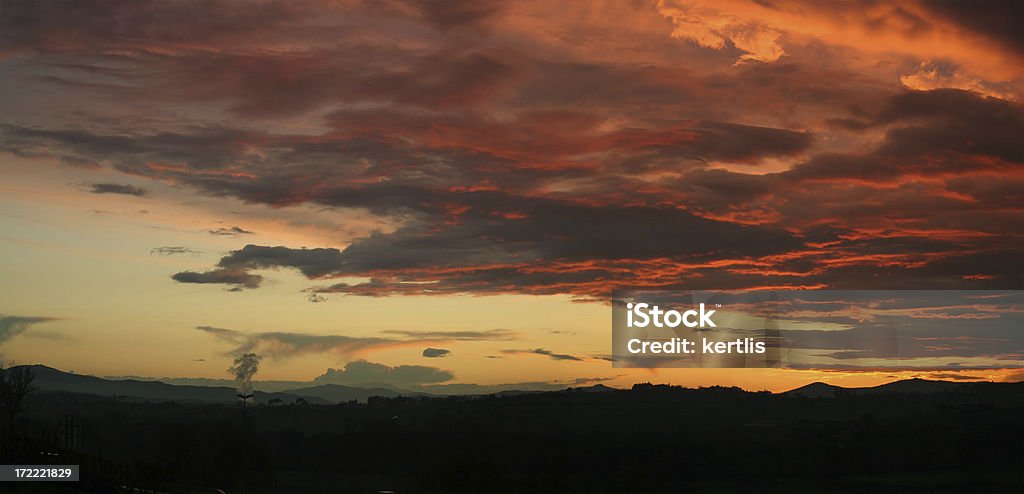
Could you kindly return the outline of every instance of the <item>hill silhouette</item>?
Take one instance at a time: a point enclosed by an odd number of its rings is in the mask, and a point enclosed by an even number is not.
[[[788,391],[782,394],[797,397],[820,398],[834,398],[840,395],[849,389],[820,382],[816,382]]]
[[[23,446],[7,463],[83,464],[83,485],[100,492],[119,486],[162,492],[379,492],[569,492],[1021,492],[1024,487],[1024,383],[969,383],[910,380],[869,388],[844,388],[817,383],[783,393],[750,392],[730,387],[689,388],[642,383],[625,390],[599,385],[553,391],[454,396],[367,396],[365,402],[352,403],[346,386],[313,387],[309,392],[336,393],[338,404],[287,401],[283,406],[268,406],[264,400],[245,409],[224,401],[233,389],[151,386],[75,375],[46,368],[37,377],[44,388],[30,395],[18,429]],[[116,388],[118,396],[159,396],[145,400],[112,398]],[[79,432],[67,441],[67,421]],[[210,400],[184,398],[215,393]],[[379,393],[369,388],[352,392]]]
[[[365,402],[371,397],[425,396],[425,393],[409,391],[393,388],[387,388],[379,386],[365,387],[340,385],[336,384],[324,384],[289,390],[291,394],[322,399],[332,403],[339,403],[352,401]]]
[[[144,381],[131,379],[114,380],[65,372],[44,365],[31,365],[34,376],[34,386],[41,391],[58,391],[106,396],[117,396],[123,399],[219,403],[233,403],[238,401],[235,388],[168,384],[157,381]],[[293,393],[270,393],[255,391],[254,396],[255,403],[266,403],[275,398],[289,404],[303,396],[307,401],[326,404],[332,402],[314,395],[305,395]]]
[[[905,380],[896,381],[872,387],[863,387],[849,388],[818,382],[813,383],[782,393],[786,395],[813,398],[833,398],[844,396],[886,393],[929,393],[949,391],[962,387],[974,385],[980,383],[970,383],[920,379],[914,378]]]
[[[160,401],[188,401],[218,403],[231,403],[237,401],[234,388],[223,386],[212,386],[169,384],[157,380],[119,379],[105,378],[76,374],[37,364],[29,366],[35,374],[35,385],[42,391],[60,391]],[[371,397],[410,397],[458,395],[463,393],[429,393],[398,388],[384,383],[370,382],[352,385],[323,384],[304,386],[296,385],[284,392],[255,392],[255,403],[266,403],[276,398],[288,404],[303,396],[310,404],[342,403],[352,401],[365,402]],[[947,391],[980,383],[916,379],[895,381],[877,386],[848,388],[820,382],[813,383],[780,393],[787,396],[815,398],[830,398],[877,393],[927,393]],[[600,383],[591,386],[565,387],[565,391],[588,392],[605,392],[618,390]],[[511,396],[540,393],[544,391],[526,390],[507,390],[493,393],[471,393],[475,395]]]

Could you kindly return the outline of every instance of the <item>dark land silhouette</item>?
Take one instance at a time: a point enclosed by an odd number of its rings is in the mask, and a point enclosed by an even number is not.
[[[719,387],[694,389],[642,383],[624,391],[600,385],[559,391],[467,396],[370,396],[363,402],[328,386],[335,400],[306,391],[261,394],[243,411],[232,389],[132,381],[113,381],[33,366],[37,379],[3,444],[3,463],[81,464],[80,483],[4,483],[4,492],[317,492],[961,492],[1024,493],[1024,383],[969,383],[911,380],[870,388],[849,389],[818,383],[780,394]]]

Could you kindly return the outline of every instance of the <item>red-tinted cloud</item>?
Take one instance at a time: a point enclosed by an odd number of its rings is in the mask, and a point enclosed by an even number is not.
[[[787,287],[1022,288],[1024,169],[1019,40],[1001,20],[1018,7],[995,3],[971,14],[942,3],[837,5],[796,2],[744,2],[627,4],[592,7],[607,15],[578,15],[579,4],[552,11],[541,3],[477,5],[457,2],[314,3],[109,2],[81,8],[22,2],[0,13],[5,68],[17,78],[52,89],[63,110],[8,113],[0,129],[0,150],[24,158],[44,157],[171,184],[191,193],[280,207],[300,204],[359,209],[395,220],[396,229],[317,249],[241,244],[207,270],[174,273],[175,281],[257,288],[265,279],[259,270],[285,268],[317,281],[313,291],[367,295],[535,293],[597,297],[623,286],[734,288]]]

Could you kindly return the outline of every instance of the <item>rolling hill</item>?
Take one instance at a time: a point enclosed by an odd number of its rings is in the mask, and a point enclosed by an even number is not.
[[[888,393],[930,393],[952,391],[974,383],[928,380],[916,378],[906,380],[896,381],[872,387],[846,388],[819,382],[812,383],[783,393],[783,395],[813,398],[821,397],[826,398],[833,398],[841,396]]]
[[[232,403],[238,401],[235,388],[185,385],[173,385],[155,381],[125,380],[113,380],[70,373],[42,365],[31,365],[34,376],[33,385],[40,391],[59,391],[108,396],[116,396],[134,400]],[[253,396],[256,403],[265,403],[276,398],[285,403],[292,403],[301,396],[291,393],[269,393],[256,391]],[[308,403],[330,403],[330,401],[311,395],[302,395]]]
[[[58,391],[118,397],[137,400],[224,403],[232,403],[238,400],[235,389],[227,386],[179,385],[150,380],[103,378],[66,372],[43,365],[30,365],[35,376],[34,385],[41,391]],[[356,401],[365,403],[369,397],[430,396],[435,394],[400,389],[384,384],[350,385],[322,384],[290,389],[286,392],[272,392],[254,391],[254,399],[257,404],[264,404],[276,399],[286,404],[293,403],[301,397],[311,404],[327,404]],[[812,383],[780,394],[784,396],[814,398],[834,398],[842,396],[888,393],[932,393],[958,390],[976,383],[908,379],[872,387],[846,388],[819,382]],[[569,388],[565,391],[588,393],[612,391],[616,389],[599,384],[591,387]],[[522,391],[505,391],[500,393],[484,393],[513,395],[526,393]]]

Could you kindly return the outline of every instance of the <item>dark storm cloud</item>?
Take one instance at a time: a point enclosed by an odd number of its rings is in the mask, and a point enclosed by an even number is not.
[[[330,248],[296,249],[281,247],[260,246],[249,244],[239,250],[232,252],[220,260],[218,266],[223,269],[261,269],[287,267],[296,269],[309,278],[318,278],[337,271],[342,264],[341,250]]]
[[[746,99],[740,107],[777,104],[733,90],[740,80],[703,78],[689,71],[629,61],[603,63],[549,56],[531,46],[492,48],[488,44],[436,43],[414,50],[400,43],[372,43],[360,36],[381,29],[407,28],[411,34],[422,34],[419,23],[450,33],[483,26],[505,9],[500,3],[415,2],[408,5],[367,3],[331,6],[309,2],[254,2],[240,10],[236,2],[211,1],[168,6],[158,2],[107,2],[81,13],[81,23],[68,20],[80,13],[49,7],[23,7],[8,17],[9,46],[31,51],[72,53],[83,57],[72,66],[90,74],[112,74],[120,83],[106,88],[122,97],[130,93],[149,102],[153,97],[176,102],[228,101],[232,112],[245,117],[269,118],[305,112],[334,103],[395,102],[428,108],[454,109],[509,96],[525,106],[609,106],[644,104],[676,106],[696,119],[708,114],[708,93],[722,91]],[[813,69],[809,65],[787,83],[787,95],[813,96],[850,81],[826,76],[812,77]],[[247,50],[245,43],[255,38],[267,43],[295,43],[284,50]],[[47,74],[43,80],[82,84],[78,77]],[[103,61],[110,58],[135,65],[133,70],[115,69]],[[680,44],[661,41],[661,49],[678,50]],[[91,87],[102,86],[89,77]],[[474,35],[486,36],[486,27]],[[195,16],[199,10],[210,15]]]
[[[963,2],[955,0],[929,0],[921,3],[927,10],[939,14],[946,20],[953,22],[969,29],[980,35],[989,37],[1018,53],[1024,55],[1024,32],[1020,29],[1021,19],[1024,19],[1024,4],[1015,0],[991,0],[983,2]]]
[[[146,197],[149,193],[146,189],[132,185],[124,184],[102,183],[94,183],[90,185],[90,192],[98,194],[114,194],[129,195],[139,197]]]
[[[125,173],[192,185],[211,195],[236,197],[246,201],[277,206],[312,201],[328,205],[362,207],[379,212],[417,206],[411,194],[424,195],[432,205],[441,197],[437,187],[450,187],[480,179],[484,176],[470,166],[498,162],[478,153],[467,153],[446,149],[425,151],[397,142],[375,140],[362,137],[326,136],[315,138],[265,134],[239,130],[199,129],[151,134],[97,134],[80,130],[49,130],[0,124],[0,149],[22,156],[50,156],[62,159],[73,156],[91,163],[105,163]],[[319,194],[312,194],[310,188],[319,185],[345,182],[356,178],[360,186],[343,187],[336,185]],[[266,149],[262,156],[250,151],[258,147]],[[389,178],[387,183],[375,183],[383,177]]]
[[[746,162],[763,157],[796,154],[807,150],[813,138],[807,133],[718,122],[659,122],[658,126],[641,129],[625,129],[594,136],[594,128],[601,120],[585,114],[525,114],[513,123],[497,124],[481,117],[390,114],[384,121],[375,113],[348,113],[331,117],[342,134],[302,137],[217,128],[201,128],[151,134],[99,134],[73,129],[55,131],[10,125],[0,127],[0,148],[23,155],[43,155],[109,165],[126,173],[192,185],[207,193],[277,206],[310,201],[336,206],[365,207],[376,213],[416,207],[422,201],[426,208],[451,199],[437,189],[467,186],[483,180],[500,180],[505,191],[529,191],[554,178],[596,178],[605,171],[592,167],[516,167],[516,161],[539,161],[594,152],[638,153],[629,165],[635,169],[679,168],[681,159],[698,163],[720,160]],[[444,140],[427,147],[409,145],[409,138],[436,139],[438,126],[445,128]],[[362,185],[345,187],[338,185],[358,178]],[[565,126],[565,132],[549,133],[553,125]],[[618,157],[606,165],[619,166]]]
[[[392,45],[386,47],[363,45],[315,50],[299,53],[281,53],[271,56],[240,53],[205,53],[167,63],[180,64],[164,67],[172,81],[154,81],[154,93],[171,100],[191,99],[229,102],[231,112],[245,118],[271,118],[296,115],[333,103],[353,103],[369,101],[392,102],[428,109],[450,109],[471,105],[503,90],[515,79],[519,69],[500,53],[493,53],[441,50],[425,56],[417,52],[411,53]],[[399,67],[374,62],[374,52],[378,58],[390,58],[399,63]]]
[[[366,81],[368,92],[382,99],[431,108],[445,108],[462,106],[487,99],[516,77],[516,68],[495,54],[471,53],[466,55],[450,56],[443,54],[432,58],[428,56],[416,69],[416,77],[410,78],[408,73],[382,74]]]
[[[451,351],[446,349],[432,348],[428,347],[422,351],[422,356],[428,358],[440,358],[449,356],[451,353]]]
[[[380,278],[364,286],[340,284],[315,289],[320,292],[342,292],[376,295],[407,289],[443,292],[506,290],[513,286],[532,287],[551,293],[565,293],[567,284],[607,279],[612,274],[598,267],[567,273],[532,271],[529,266],[508,266],[534,262],[641,259],[696,255],[711,251],[723,256],[747,256],[771,254],[800,247],[801,243],[786,232],[766,228],[711,221],[674,208],[592,206],[554,201],[516,198],[503,193],[450,194],[452,201],[460,201],[481,212],[466,213],[459,223],[445,227],[404,227],[391,234],[375,234],[356,241],[343,250],[331,248],[303,249],[249,245],[222,258],[213,273],[238,273],[253,269],[292,268],[313,279],[387,271],[396,272],[394,281],[423,281],[416,278],[402,278],[401,270],[427,270],[420,276],[441,280],[439,285],[399,285]],[[523,215],[509,218],[499,214],[503,208],[519,210]],[[381,294],[373,290],[375,284],[380,285]]]
[[[185,46],[252,35],[300,18],[308,10],[299,2],[254,1],[241,3],[229,1],[208,0],[199,2],[166,2],[155,0],[103,0],[87,4],[76,2],[9,2],[0,11],[0,43],[9,50],[66,51],[90,50],[98,52],[121,46],[125,47],[151,44],[155,46],[181,44]]]
[[[403,267],[425,266],[427,256],[439,254],[450,245],[458,245],[472,255],[469,264],[485,250],[485,243],[506,252],[497,259],[502,261],[538,259],[545,260],[626,259],[695,254],[711,251],[727,254],[761,255],[796,247],[800,242],[785,232],[769,228],[738,225],[704,219],[674,207],[619,206],[594,205],[519,197],[497,193],[472,193],[452,196],[457,202],[470,207],[459,224],[436,234],[412,229],[401,229],[390,235],[371,236],[354,243],[343,252],[348,260],[363,263],[370,261],[369,254],[379,249],[392,254],[392,259],[406,259]],[[502,216],[503,212],[521,214],[510,217]],[[473,246],[477,238],[482,240],[479,246]]]
[[[868,238],[840,241],[828,251],[809,249],[796,255],[780,254],[778,260],[760,261],[737,251],[737,266],[724,268],[714,264],[715,257],[697,256],[691,261],[694,266],[680,273],[690,273],[687,277],[672,277],[672,264],[650,261],[666,272],[658,284],[665,287],[739,288],[757,286],[770,274],[774,283],[798,286],[824,282],[836,288],[879,288],[892,287],[922,289],[932,287],[957,288],[969,283],[979,289],[1019,286],[1022,265],[1018,245],[1009,240],[1004,242],[985,237],[973,240],[899,236],[890,238]],[[461,264],[444,265],[443,251],[432,252],[428,242],[424,252],[415,250],[416,241],[410,240],[407,257],[402,250],[382,244],[366,250],[366,262],[348,255],[358,251],[326,249],[321,253],[271,247],[289,262],[271,262],[265,257],[258,263],[238,265],[262,267],[294,267],[302,272],[325,277],[356,273],[327,271],[328,266],[353,266],[368,270],[394,270],[394,274],[382,274],[358,285],[345,283],[313,288],[320,293],[336,292],[378,296],[403,293],[438,294],[470,291],[480,293],[515,291],[531,293],[562,293],[566,285],[573,286],[574,293],[594,293],[589,284],[603,285],[606,289],[614,283],[643,285],[652,281],[637,273],[645,269],[644,260],[623,260],[624,264],[609,266],[598,264],[544,270],[530,264],[520,265],[514,256],[482,258],[473,267],[471,255],[463,258]],[[837,254],[846,255],[823,271],[820,260]],[[361,264],[373,260],[372,252],[389,254],[380,264]],[[310,259],[330,259],[338,264],[319,264]],[[599,258],[581,252],[570,259]],[[503,259],[513,265],[488,264]],[[463,242],[456,244],[463,248],[474,244]],[[1006,226],[993,225],[994,232]],[[963,278],[977,275],[973,282]]]
[[[442,31],[446,31],[456,28],[475,25],[494,17],[501,12],[502,4],[498,2],[448,2],[416,1],[404,1],[422,14],[425,20]]]
[[[786,179],[805,180],[846,178],[850,179],[881,180],[904,175],[937,175],[975,170],[1006,171],[1024,168],[1024,148],[1019,141],[1024,132],[1024,105],[994,98],[987,98],[963,90],[944,89],[931,91],[910,91],[892,97],[883,111],[869,126],[889,126],[880,147],[866,155],[840,154],[821,155],[783,174]],[[994,158],[994,161],[977,158]]]
[[[895,83],[918,59],[865,66],[876,55],[824,38],[802,47],[784,40],[786,56],[770,63],[735,63],[740,43],[731,38],[720,51],[671,37],[671,23],[655,5],[635,4],[615,11],[626,19],[595,25],[596,17],[547,25],[542,3],[400,2],[319,5],[300,2],[209,2],[102,2],[87,9],[24,2],[0,13],[0,40],[16,54],[15,71],[62,94],[115,97],[119,107],[141,101],[139,125],[108,117],[100,126],[59,116],[65,127],[18,119],[0,126],[0,149],[22,157],[51,157],[76,166],[103,167],[204,195],[278,207],[306,204],[367,211],[397,225],[331,248],[247,245],[231,252],[207,271],[182,271],[171,277],[181,283],[220,283],[237,290],[261,286],[256,270],[288,268],[325,284],[308,289],[311,302],[330,292],[370,295],[478,293],[567,293],[592,299],[618,285],[727,287],[792,286],[1020,286],[1020,230],[1022,110],[1020,104],[957,90],[905,91]],[[809,20],[843,18],[868,30],[914,39],[936,30],[930,11],[973,29],[991,22],[990,36],[1006,41],[1013,37],[990,11],[1015,12],[1015,7],[989,5],[958,16],[959,7],[941,3],[886,8],[884,18],[863,5],[803,5]],[[163,115],[203,115],[203,125],[167,122]],[[211,230],[212,234],[243,235],[240,226]],[[963,68],[961,60],[929,64]]]
[[[48,317],[5,316],[0,315],[0,343],[3,343],[12,338],[27,331],[32,326],[36,324],[57,320],[56,318]]]
[[[79,129],[44,129],[6,124],[0,124],[0,149],[21,156],[53,156],[66,161],[71,157],[71,164],[106,162],[125,171],[138,170],[164,171],[178,169],[204,170],[214,168],[220,168],[243,159],[246,154],[244,147],[246,142],[254,142],[260,140],[260,135],[245,131],[216,128],[196,128],[189,132],[167,132],[140,134],[127,132],[122,134],[99,134]],[[54,153],[55,149],[66,152]],[[165,163],[174,163],[168,168]]]
[[[347,363],[343,369],[328,368],[326,372],[314,379],[314,384],[355,384],[380,383],[401,385],[410,384],[433,384],[445,382],[454,379],[454,374],[449,371],[433,367],[414,365],[406,365],[392,366],[360,360]]]
[[[800,229],[806,242],[828,247],[806,249],[802,255],[791,255],[773,264],[774,270],[810,276],[833,287],[883,288],[894,283],[903,288],[976,286],[1013,288],[1021,286],[1020,210],[1018,205],[1024,189],[1016,171],[1024,170],[1024,151],[1017,136],[1024,135],[1024,110],[1019,104],[958,90],[907,91],[889,98],[877,115],[863,115],[863,127],[888,129],[876,148],[863,153],[821,153],[785,172],[757,176],[721,170],[694,170],[679,182],[692,206],[714,217],[745,209],[753,220],[776,217],[791,224],[816,225]],[[829,270],[822,270],[820,260],[831,259]]]
[[[312,2],[247,1],[242,3],[217,0],[193,2],[129,2],[113,0],[86,7],[20,2],[0,13],[0,41],[12,52],[51,56],[73,54],[79,57],[74,64],[63,63],[62,67],[85,73],[70,76],[48,73],[37,78],[68,87],[118,90],[122,97],[184,101],[230,101],[231,112],[246,117],[268,118],[305,112],[329,103],[375,100],[394,100],[427,107],[447,107],[477,101],[510,75],[502,56],[468,53],[463,48],[438,49],[434,55],[423,57],[421,51],[404,48],[398,43],[376,43],[360,39],[360,33],[374,32],[374,20],[389,24],[405,21],[408,27],[423,22],[445,31],[478,24],[498,12],[499,5],[477,5],[458,2],[416,2],[403,6],[365,4],[329,5]],[[291,50],[252,50],[254,38],[265,46],[277,43],[297,43]],[[96,79],[99,74],[118,82],[107,84]],[[384,58],[397,64],[376,63]],[[77,79],[86,74],[88,84]]]
[[[1001,246],[987,247],[986,251],[964,254],[941,252],[930,254],[911,255],[904,261],[886,262],[884,257],[875,257],[876,261],[870,256],[863,261],[832,269],[814,279],[827,283],[829,288],[844,289],[912,289],[916,290],[939,289],[962,289],[968,287],[975,289],[1020,289],[1024,284],[1020,274],[1024,268],[1019,246],[1011,244]],[[929,260],[929,256],[936,258]]]
[[[430,140],[429,150],[453,155],[459,149],[474,149],[478,154],[464,156],[479,160],[489,156],[498,163],[513,164],[509,160],[542,161],[596,152],[656,153],[666,159],[710,161],[720,160],[746,162],[764,157],[794,155],[809,150],[814,143],[814,134],[779,128],[763,127],[718,121],[678,119],[654,119],[636,122],[636,126],[612,129],[601,128],[609,122],[598,110],[582,108],[560,108],[549,110],[524,109],[499,120],[477,112],[418,112],[390,110],[367,111],[345,109],[327,115],[327,122],[344,135],[397,142],[405,137]],[[545,176],[566,172],[560,167],[532,171],[544,172]],[[490,174],[497,172],[525,173],[532,170],[516,168],[507,170],[488,170]],[[473,169],[474,163],[468,162],[463,167]]]
[[[672,208],[581,203],[524,196],[500,191],[444,190],[445,180],[476,180],[486,176],[450,153],[434,174],[423,157],[413,158],[419,167],[404,180],[402,168],[386,167],[414,155],[413,150],[369,140],[357,146],[353,140],[313,142],[223,130],[205,136],[173,133],[136,137],[98,136],[78,131],[50,132],[7,125],[3,133],[6,145],[39,150],[67,147],[60,154],[82,153],[89,161],[110,161],[126,170],[191,184],[209,193],[276,205],[308,201],[327,205],[364,208],[378,214],[412,213],[417,220],[391,234],[373,234],[342,250],[249,246],[226,257],[220,265],[234,268],[293,267],[311,278],[442,265],[473,268],[449,275],[453,282],[440,285],[432,293],[496,290],[537,285],[562,285],[620,276],[599,267],[570,273],[534,273],[528,278],[514,268],[497,266],[526,260],[643,258],[708,253],[745,257],[797,249],[800,241],[770,227],[748,227],[730,222],[712,222]],[[923,228],[979,228],[992,233],[1011,231],[1018,222],[1014,208],[1022,185],[1006,178],[955,175],[971,171],[1001,173],[1018,161],[1012,134],[1021,130],[1019,105],[951,90],[897,94],[868,125],[892,127],[879,148],[864,154],[820,154],[784,173],[763,175],[696,169],[682,176],[678,186],[683,203],[713,216],[752,204],[763,208],[765,216],[751,216],[755,223],[781,212],[780,220],[856,222],[879,225],[878,217],[898,214]],[[153,167],[136,156],[171,162],[182,158],[197,167],[246,159],[244,142],[273,142],[279,158],[303,163],[302,168],[269,168],[262,174],[263,161],[251,163],[244,176],[225,173],[192,173],[189,168]],[[348,157],[372,160],[400,183],[374,181],[360,186],[317,186],[304,175],[322,170],[324,178],[339,180],[348,173],[344,165],[324,168],[316,160]],[[973,203],[927,192],[931,189],[909,182],[894,189],[856,185],[866,180],[881,183],[906,174],[942,176],[949,188],[973,197]],[[763,130],[719,124],[686,127],[708,158],[716,157],[715,138],[705,137],[708,130],[758,134]],[[400,293],[415,287],[394,285],[386,276],[375,276],[375,281],[357,288],[346,285],[326,286],[323,291],[359,292],[365,294]],[[182,282],[215,282],[220,279],[252,288],[260,281],[251,277],[240,283],[238,269],[222,269],[205,276],[189,272],[176,277]],[[774,149],[779,152],[800,152],[808,138],[794,133],[792,147]],[[508,174],[505,184],[527,187],[544,175],[535,175],[524,182]],[[964,168],[962,156],[992,156],[1004,161],[972,161]],[[989,283],[1020,284],[1002,271]],[[824,242],[849,233],[841,227],[815,241]],[[826,278],[843,286],[853,286],[835,270]],[[887,239],[862,240],[850,254],[870,244],[883,246]],[[671,139],[655,139],[657,149],[670,149]],[[618,137],[616,146],[637,141],[637,136]],[[502,287],[487,283],[488,278],[511,280]],[[740,150],[729,157],[739,160],[750,153]],[[926,139],[932,147],[922,150],[917,141]],[[407,281],[423,281],[427,276],[410,276]],[[705,232],[699,237],[685,234],[688,230]],[[957,139],[949,129],[965,131]],[[784,198],[784,202],[762,200],[767,197]],[[202,159],[210,149],[215,159]],[[965,271],[959,275],[990,274]],[[852,184],[830,182],[854,179]],[[942,283],[956,283],[956,275]]]
[[[814,143],[812,134],[783,129],[759,127],[717,122],[704,122],[695,128],[702,134],[700,139],[689,151],[695,158],[731,161],[748,161],[760,159],[769,156],[790,155],[805,151]]]
[[[248,201],[278,205],[309,200],[342,206],[365,207],[378,213],[432,204],[449,199],[431,189],[438,186],[452,186],[493,177],[495,170],[505,170],[504,185],[529,187],[546,177],[581,175],[581,171],[557,169],[541,172],[537,169],[501,166],[476,171],[482,159],[500,165],[509,161],[493,154],[460,154],[454,150],[470,144],[477,136],[471,131],[490,125],[487,121],[451,121],[453,147],[431,149],[435,162],[424,161],[423,150],[365,138],[331,139],[318,142],[240,132],[203,130],[201,136],[175,132],[142,136],[98,136],[75,131],[48,132],[11,126],[4,133],[6,148],[41,151],[52,147],[66,148],[64,155],[84,156],[89,162],[105,161],[127,172],[190,183],[212,194],[236,196]],[[668,123],[669,129],[628,130],[609,135],[600,147],[655,153],[665,165],[674,158],[703,160],[750,160],[762,155],[788,154],[805,150],[811,139],[804,133],[712,122],[697,125]],[[372,162],[377,176],[387,176],[395,185],[327,189],[313,198],[302,190],[312,185],[302,175],[317,172],[340,179],[346,175],[345,162]],[[305,169],[271,166],[265,173],[256,173],[262,162],[254,162],[242,151],[246,143],[270,143],[277,160],[303,164]],[[548,153],[579,153],[594,147],[581,137],[550,143],[544,150]],[[189,171],[249,161],[245,177],[228,172],[217,174],[194,174]],[[537,142],[496,142],[490,153],[504,154],[537,147]],[[409,165],[392,165],[388,163],[411,163],[417,165],[415,175],[409,174],[421,186],[402,185],[402,175]],[[518,126],[536,126],[539,135],[551,124],[551,118],[538,119],[520,119]],[[419,132],[415,126],[376,130],[395,134],[393,143],[412,132]],[[416,124],[420,128],[430,128],[438,118],[452,118],[435,115]],[[185,163],[186,168],[154,167],[149,162]],[[316,163],[331,159],[342,160],[328,169]],[[508,135],[512,127],[493,129],[492,135]],[[353,122],[366,126],[366,116],[352,115]],[[430,181],[436,175],[456,182]]]

